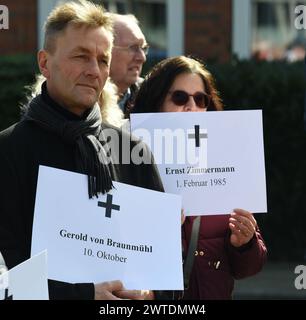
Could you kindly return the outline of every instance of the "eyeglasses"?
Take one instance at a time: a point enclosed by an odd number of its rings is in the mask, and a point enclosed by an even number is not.
[[[115,45],[112,47],[121,50],[125,50],[129,52],[131,54],[135,54],[141,51],[146,55],[148,54],[149,49],[149,45],[147,44],[143,46],[142,46],[135,44],[134,45],[126,46],[127,47],[121,46],[115,46]]]
[[[211,96],[205,93],[201,92],[197,92],[193,94],[189,94],[185,91],[181,90],[176,90],[168,93],[171,94],[171,100],[174,104],[178,106],[182,106],[186,104],[189,100],[189,97],[192,96],[196,105],[200,108],[208,108],[210,104],[211,100]]]

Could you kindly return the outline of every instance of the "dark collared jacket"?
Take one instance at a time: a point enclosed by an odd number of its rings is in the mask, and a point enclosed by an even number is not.
[[[21,121],[0,133],[0,175],[1,179],[0,206],[0,251],[3,255],[6,264],[9,269],[24,261],[30,257],[31,241],[35,198],[39,164],[70,171],[78,172],[75,157],[75,146],[68,143],[60,136],[42,128],[33,122]],[[127,151],[131,151],[139,141],[133,141],[127,133],[112,127],[118,133],[120,148],[112,148],[112,160],[118,159],[118,164],[108,163],[109,168],[113,180],[158,191],[163,191],[163,187],[156,167],[153,163],[137,165],[132,163],[124,164],[122,160],[122,144],[129,140],[131,144]],[[94,283],[73,284],[49,280],[49,291],[50,299],[94,299]],[[174,293],[165,291],[160,292],[156,291],[155,298],[162,299],[174,299]],[[143,144],[143,158],[150,158],[150,151]],[[71,121],[78,121],[75,115],[69,115]],[[57,110],[68,117],[68,110]],[[104,146],[106,153],[110,148],[107,142]],[[108,129],[111,127],[103,124],[101,129]]]

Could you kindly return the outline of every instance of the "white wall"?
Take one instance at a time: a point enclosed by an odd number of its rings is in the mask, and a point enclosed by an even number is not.
[[[185,0],[167,0],[166,5],[167,3],[166,11],[167,9],[167,54],[170,58],[170,56],[175,56],[184,54],[184,39],[185,17]]]
[[[239,58],[244,59],[250,58],[251,54],[251,10],[252,0],[233,0],[232,4],[233,8],[232,13],[233,11],[232,24],[232,53],[236,54]]]

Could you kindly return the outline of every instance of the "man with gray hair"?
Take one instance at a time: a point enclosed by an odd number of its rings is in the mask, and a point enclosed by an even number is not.
[[[153,163],[140,165],[117,163],[113,165],[113,159],[123,159],[122,150],[116,148],[107,156],[111,146],[103,133],[110,128],[102,123],[100,108],[97,103],[108,77],[113,38],[112,31],[112,22],[109,15],[105,14],[102,7],[85,0],[78,2],[68,2],[58,6],[50,14],[46,22],[44,48],[38,52],[38,63],[41,74],[47,79],[42,85],[41,93],[31,100],[26,108],[24,117],[21,121],[0,133],[0,174],[3,193],[0,193],[0,250],[9,269],[30,258],[31,243],[35,198],[39,166],[42,165],[85,174],[88,178],[88,193],[83,197],[93,197],[111,190],[113,180],[159,191],[163,190],[156,167]],[[124,289],[121,281],[116,280],[94,284],[90,283],[73,284],[54,281],[49,281],[49,293],[51,299],[97,299],[109,300],[154,298],[153,292],[128,291]],[[132,141],[127,134],[114,128],[120,142],[130,140],[132,145],[127,152],[131,152],[138,142]],[[151,153],[144,147],[144,154]]]
[[[112,58],[110,68],[110,76],[112,80],[118,88],[119,100],[119,106],[126,115],[130,107],[138,90],[138,87],[142,80],[140,77],[143,65],[146,60],[146,56],[149,48],[144,35],[139,26],[139,22],[134,15],[127,15],[111,14],[114,21],[114,43],[112,53]]]

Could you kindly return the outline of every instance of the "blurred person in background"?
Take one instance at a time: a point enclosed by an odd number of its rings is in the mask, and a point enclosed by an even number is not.
[[[133,101],[138,90],[139,86],[143,79],[140,77],[143,65],[146,60],[146,56],[149,48],[144,35],[139,26],[139,22],[134,15],[127,15],[111,14],[114,22],[114,43],[112,51],[112,58],[110,68],[110,76],[112,80],[118,88],[119,101],[119,105],[122,111],[126,114],[128,111]]]

